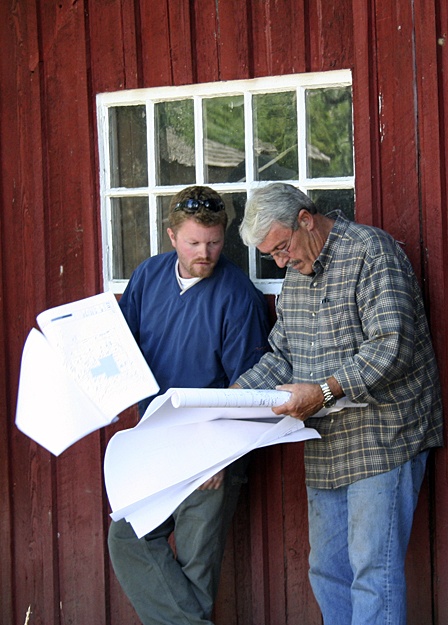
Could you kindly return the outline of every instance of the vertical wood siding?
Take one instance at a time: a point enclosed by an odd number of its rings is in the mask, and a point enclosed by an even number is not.
[[[1,247],[0,396],[0,625],[22,624],[31,605],[30,625],[139,625],[110,568],[107,549],[108,506],[103,486],[102,463],[105,446],[116,430],[135,424],[136,412],[129,409],[117,424],[87,437],[56,458],[18,432],[13,424],[22,344],[41,310],[99,292],[102,285],[98,187],[98,165],[95,96],[99,92],[345,68],[353,69],[357,220],[383,227],[402,242],[422,283],[444,388],[448,388],[448,281],[447,142],[448,94],[448,0],[398,0],[394,2],[343,0],[107,0],[6,0],[0,3],[0,243]],[[254,452],[249,483],[245,487],[229,538],[215,613],[216,625],[320,625],[321,617],[307,580],[307,516],[302,446],[284,445]],[[417,511],[408,560],[410,625],[448,624],[448,499],[446,450],[439,450],[430,466]]]

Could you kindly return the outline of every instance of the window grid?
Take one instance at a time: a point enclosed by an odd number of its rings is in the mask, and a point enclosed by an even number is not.
[[[349,70],[264,78],[224,83],[211,83],[181,87],[167,87],[99,94],[97,98],[99,137],[104,285],[106,289],[122,293],[128,280],[113,278],[113,242],[112,203],[113,198],[142,197],[147,198],[151,256],[159,253],[158,212],[158,197],[175,195],[185,184],[157,185],[158,165],[156,143],[157,133],[155,113],[156,104],[178,100],[193,99],[196,180],[190,184],[207,184],[221,193],[240,192],[249,196],[252,189],[268,182],[255,180],[253,96],[296,90],[298,154],[298,179],[283,180],[300,187],[304,191],[354,189],[354,176],[323,178],[309,178],[307,168],[307,140],[306,91],[310,89],[335,88],[351,86],[351,74]],[[245,181],[209,183],[204,180],[205,166],[205,136],[203,126],[203,99],[221,96],[238,96],[244,95],[245,160],[246,172]],[[148,187],[111,187],[110,133],[109,112],[110,107],[135,106],[145,105],[146,115]],[[265,293],[279,293],[282,280],[256,278],[257,256],[255,249],[249,249],[249,274],[254,283]]]

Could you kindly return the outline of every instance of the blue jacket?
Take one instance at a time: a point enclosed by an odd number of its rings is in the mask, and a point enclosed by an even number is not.
[[[134,272],[120,301],[120,306],[130,328],[163,393],[170,387],[226,388],[248,369],[254,365],[268,348],[269,325],[265,298],[240,269],[222,255],[219,260],[211,277],[201,280],[182,294],[175,275],[177,255],[174,251],[146,259]]]

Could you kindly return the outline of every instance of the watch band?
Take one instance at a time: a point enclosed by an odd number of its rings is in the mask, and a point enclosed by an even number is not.
[[[336,399],[327,383],[326,382],[322,384],[320,384],[320,385],[324,398],[322,406],[326,408],[333,406],[336,402]]]

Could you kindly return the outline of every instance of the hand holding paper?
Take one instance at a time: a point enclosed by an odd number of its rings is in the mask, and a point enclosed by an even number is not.
[[[230,463],[254,449],[279,443],[296,442],[320,437],[316,430],[306,427],[302,421],[289,417],[276,416],[271,410],[272,406],[283,404],[290,393],[275,390],[197,389],[174,388],[152,401],[142,419],[134,428],[117,433],[111,439],[106,450],[104,465],[105,482],[114,521],[124,518],[131,523],[137,535],[141,537],[156,527],[170,515],[181,502],[203,482]],[[348,405],[359,406],[344,400],[329,411],[341,410]],[[322,410],[319,415],[327,414],[329,410]]]

